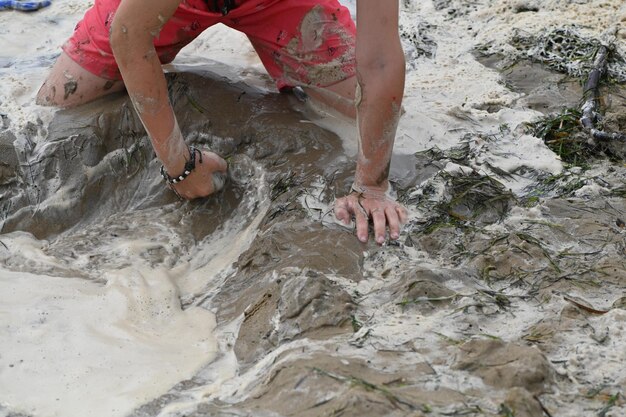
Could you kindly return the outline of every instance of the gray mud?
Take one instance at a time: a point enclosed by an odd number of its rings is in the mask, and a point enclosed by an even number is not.
[[[335,197],[348,191],[354,166],[335,135],[302,120],[285,96],[262,94],[244,85],[231,85],[207,73],[184,73],[169,77],[171,96],[183,130],[190,142],[217,151],[230,160],[230,181],[221,193],[204,201],[180,202],[163,186],[150,145],[125,95],[70,111],[60,112],[48,128],[45,146],[30,149],[27,134],[16,140],[19,164],[7,164],[2,189],[2,233],[28,233],[45,240],[44,253],[59,260],[56,266],[26,262],[18,256],[0,257],[4,268],[98,280],[101,268],[122,268],[126,259],[109,255],[105,248],[117,240],[139,236],[156,244],[139,255],[150,265],[173,268],[182,261],[192,261],[203,241],[220,231],[223,224],[251,222],[264,198],[270,202],[253,241],[219,283],[206,282],[205,289],[181,296],[184,306],[198,305],[216,312],[222,355],[192,379],[178,383],[168,393],[137,409],[132,416],[381,416],[470,415],[534,417],[545,415],[594,415],[605,409],[622,410],[626,379],[623,369],[626,314],[623,309],[626,279],[626,204],[617,187],[592,200],[546,193],[528,201],[511,194],[495,179],[472,174],[443,172],[446,160],[464,165],[463,151],[403,157],[403,176],[391,178],[399,185],[399,197],[411,210],[422,214],[406,226],[399,242],[381,246],[359,244],[352,231],[333,224],[329,207]],[[217,369],[236,358],[236,376],[219,381]],[[544,95],[531,102],[547,110],[557,105]],[[624,177],[624,167],[615,167],[616,176]]]
[[[626,144],[595,146],[574,164],[564,160],[563,172],[549,174],[532,164],[499,164],[479,153],[495,153],[501,160],[534,158],[498,145],[524,141],[524,127],[507,126],[506,112],[533,109],[556,122],[558,135],[571,135],[577,118],[558,116],[581,104],[581,80],[528,57],[534,41],[578,18],[578,28],[605,29],[610,14],[621,19],[620,46],[624,48],[624,7],[616,1],[527,0],[402,2],[401,33],[410,72],[405,116],[427,115],[442,119],[433,128],[426,118],[413,118],[413,137],[432,132],[432,139],[414,142],[431,147],[409,155],[394,155],[391,176],[399,199],[412,214],[398,242],[360,244],[352,231],[333,222],[332,201],[350,189],[355,165],[345,143],[295,110],[289,96],[266,93],[207,72],[169,74],[170,95],[188,143],[220,153],[229,161],[229,178],[223,191],[207,199],[182,203],[164,185],[150,143],[128,99],[123,93],[77,109],[58,112],[50,124],[22,115],[33,108],[13,104],[0,111],[0,269],[36,274],[38,279],[68,277],[104,288],[109,272],[139,265],[168,271],[179,289],[166,293],[188,312],[199,306],[216,314],[218,351],[214,361],[128,414],[133,417],[285,416],[367,416],[620,417],[626,414]],[[623,83],[603,85],[602,129],[626,132],[626,95]],[[53,36],[34,58],[0,57],[0,67],[39,71],[57,54],[47,48],[61,39]],[[0,417],[35,417],[19,408],[11,409],[0,391]],[[494,70],[501,74],[502,91],[478,83]],[[517,23],[523,21],[525,42],[509,57]],[[490,45],[480,67],[466,52],[480,49],[479,38]],[[74,19],[79,7],[64,5],[57,19]],[[24,327],[46,329],[47,310]],[[22,88],[3,75],[9,88],[7,106]],[[21,311],[4,311],[9,329]],[[26,395],[45,395],[36,388],[26,387]],[[36,308],[60,307],[45,300]],[[565,57],[557,54],[566,69],[573,68]],[[0,362],[19,370],[5,355]],[[150,304],[158,314],[160,298]],[[93,405],[93,398],[78,398]]]
[[[502,75],[505,83],[512,90],[524,94],[519,100],[519,105],[547,114],[560,111],[564,108],[577,107],[583,95],[583,89],[579,79],[551,70],[539,63],[523,60],[512,63],[503,56],[495,54],[486,56],[478,56],[479,62],[488,67],[498,70]]]

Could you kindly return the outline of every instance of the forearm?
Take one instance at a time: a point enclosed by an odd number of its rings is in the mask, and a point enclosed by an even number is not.
[[[359,149],[355,179],[355,187],[367,190],[386,191],[388,187],[388,177],[391,157],[398,121],[400,116],[405,74],[405,63],[398,30],[399,6],[398,1],[357,0],[357,40],[356,55],[358,88],[356,100]]]
[[[131,57],[137,56],[138,51],[129,50],[117,54],[119,65],[128,93],[137,112],[142,121],[145,128],[151,139],[156,154],[163,164],[168,172],[176,173],[181,170],[181,159],[184,165],[184,158],[187,154],[186,148],[172,110],[167,93],[167,87],[165,78],[159,62],[155,55],[144,60],[145,51],[138,60]],[[128,61],[124,59],[130,57]]]
[[[154,27],[154,23],[138,22],[134,15],[133,4],[128,5],[122,2],[112,26],[111,37],[111,45],[127,90],[134,106],[153,144],[156,155],[162,162],[168,172],[176,173],[182,170],[188,152],[177,124],[168,96],[166,80],[153,44],[153,38],[160,29],[161,22]],[[163,17],[159,12],[158,16]]]
[[[335,201],[335,217],[348,225],[354,218],[356,225],[356,233],[361,242],[367,242],[370,224],[372,223],[377,244],[384,244],[388,227],[390,239],[398,239],[400,235],[400,225],[407,221],[407,211],[386,193],[389,188],[388,175],[397,126],[400,117],[405,75],[405,62],[398,31],[399,7],[399,0],[357,0],[357,26],[356,49],[357,85],[355,97],[359,146],[353,192]]]
[[[404,60],[400,49],[400,54],[393,54],[382,64],[360,67],[358,71],[358,87],[356,103],[357,107],[357,120],[359,140],[359,149],[355,179],[355,187],[372,187],[378,189],[387,189],[390,163],[398,121],[400,116],[404,84]]]

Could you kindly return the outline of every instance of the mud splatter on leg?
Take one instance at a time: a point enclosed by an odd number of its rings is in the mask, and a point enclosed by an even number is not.
[[[77,90],[78,84],[75,80],[70,80],[64,84],[64,100],[68,99],[70,95],[74,94]]]
[[[354,98],[355,103],[355,107],[358,109],[361,103],[362,99],[362,91],[360,83],[357,80],[356,84],[355,93],[355,100]]]

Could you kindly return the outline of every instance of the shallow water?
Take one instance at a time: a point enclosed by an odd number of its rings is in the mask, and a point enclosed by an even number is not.
[[[55,112],[31,104],[56,50],[87,3],[61,0],[37,14],[0,13],[0,42],[11,46],[0,53],[2,136],[15,138],[16,154],[2,147],[0,266],[0,416],[149,416],[492,415],[541,416],[624,415],[626,387],[626,239],[625,167],[622,161],[594,160],[586,170],[565,165],[542,141],[527,134],[523,123],[577,103],[581,88],[563,76],[526,61],[500,69],[500,59],[479,57],[475,48],[489,41],[501,53],[516,26],[530,32],[572,21],[588,33],[619,23],[626,13],[619,1],[477,2],[402,2],[401,31],[410,71],[391,175],[398,195],[412,213],[398,243],[359,244],[352,230],[334,222],[331,201],[348,190],[353,176],[354,131],[348,122],[305,106],[290,97],[276,94],[245,38],[219,27],[206,32],[168,67],[171,97],[186,138],[230,158],[229,182],[224,190],[208,200],[182,203],[163,187],[148,140],[124,94],[73,110]],[[608,91],[616,121],[626,112],[623,88]],[[35,37],[32,21],[48,30],[49,38]]]

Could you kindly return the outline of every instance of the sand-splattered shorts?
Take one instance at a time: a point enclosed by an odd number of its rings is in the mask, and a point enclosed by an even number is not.
[[[271,77],[275,80],[280,90],[298,85],[328,86],[346,79],[355,74],[355,46],[356,28],[348,10],[336,0],[239,0],[235,8],[225,15],[211,11],[204,0],[183,0],[174,15],[164,26],[154,42],[158,56],[163,64],[171,62],[180,50],[207,28],[217,23],[222,23],[247,35]],[[121,76],[109,43],[110,24],[121,0],[96,0],[94,6],[87,11],[82,21],[77,24],[73,36],[64,44],[63,49],[74,61],[90,72],[105,79],[120,80]]]

